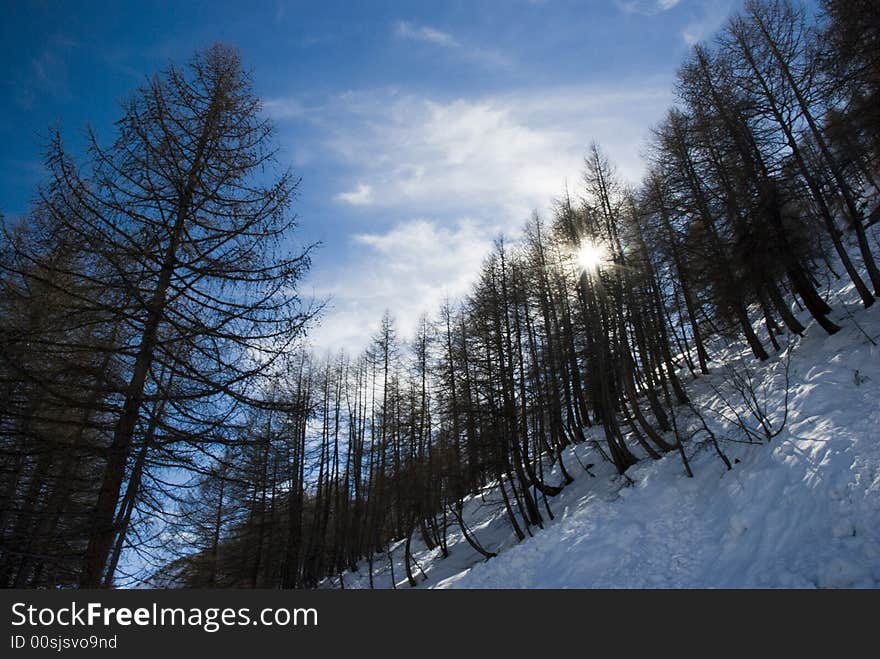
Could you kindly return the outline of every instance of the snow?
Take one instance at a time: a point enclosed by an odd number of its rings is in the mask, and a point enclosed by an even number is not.
[[[786,350],[759,366],[741,344],[725,347],[708,375],[688,382],[688,392],[721,440],[720,446],[734,465],[729,472],[708,442],[698,436],[686,446],[695,477],[688,479],[676,452],[658,461],[643,460],[622,477],[586,443],[568,450],[564,457],[567,469],[577,479],[548,502],[556,518],[518,544],[493,486],[466,501],[464,517],[472,534],[497,557],[487,561],[469,546],[450,518],[449,557],[442,559],[439,549],[427,550],[416,533],[412,551],[427,578],[414,568],[420,588],[880,588],[880,349],[867,338],[880,343],[880,303],[862,310],[851,286],[840,280],[830,280],[826,289],[842,331],[829,337],[803,313],[798,316],[808,327],[804,337],[790,339],[788,418],[782,432],[768,441],[747,443],[748,437],[729,422],[731,411],[724,399],[736,405],[736,398],[724,376],[725,368],[752,369],[772,424],[784,418]],[[375,587],[391,587],[388,554],[374,557]],[[390,548],[398,587],[406,587],[402,540]],[[365,561],[356,572],[344,573],[345,588],[369,587]],[[338,578],[325,581],[324,587],[339,587]],[[680,424],[694,423],[682,410]],[[589,475],[579,464],[595,463]],[[549,483],[562,479],[553,471]]]

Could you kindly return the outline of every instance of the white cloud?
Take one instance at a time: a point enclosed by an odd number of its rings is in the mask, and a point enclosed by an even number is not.
[[[335,198],[339,201],[353,205],[366,205],[372,203],[372,187],[368,185],[359,182],[354,190],[337,194]]]
[[[667,11],[673,8],[679,4],[680,0],[615,0],[615,4],[622,12],[633,14],[639,14],[648,16]]]
[[[301,118],[305,113],[305,108],[301,102],[293,97],[269,99],[263,102],[263,109],[274,119],[281,120]]]
[[[482,98],[441,101],[389,91],[351,92],[329,104],[324,119],[328,131],[326,148],[354,171],[357,188],[336,197],[349,203],[370,203],[376,207],[397,209],[412,216],[425,212],[480,218],[491,217],[519,226],[533,208],[546,208],[565,182],[579,180],[584,152],[591,139],[597,139],[618,163],[620,172],[635,182],[643,171],[639,151],[650,124],[660,119],[671,100],[669,81],[638,80],[619,85],[624,91],[591,87],[533,90]]]
[[[635,183],[644,171],[640,153],[651,124],[659,120],[672,101],[670,79],[625,80],[612,87],[569,87],[527,90],[477,98],[440,100],[389,90],[350,92],[334,97],[309,114],[322,140],[314,149],[351,172],[352,189],[335,196],[340,202],[361,203],[370,218],[386,222],[380,230],[357,228],[349,238],[332,238],[345,254],[331,261],[318,261],[310,278],[318,287],[315,295],[333,298],[323,324],[311,337],[319,348],[363,349],[386,307],[398,319],[402,337],[409,336],[421,312],[436,312],[445,294],[455,300],[468,291],[474,275],[498,232],[514,238],[533,209],[546,213],[566,183],[577,194],[587,145],[595,138],[609,154],[623,177]]]
[[[449,48],[460,48],[461,44],[450,34],[428,26],[417,26],[407,21],[399,21],[396,25],[395,32],[397,36],[402,38],[431,43]]]
[[[435,98],[388,89],[354,90],[322,99],[311,98],[304,105],[289,99],[276,99],[265,104],[270,114],[289,117],[309,139],[301,144],[323,166],[347,172],[348,182],[335,196],[335,201],[359,208],[357,229],[320,238],[334,245],[334,258],[317,260],[309,278],[318,298],[332,298],[323,323],[310,337],[318,348],[360,350],[365,347],[386,307],[399,321],[401,338],[409,336],[421,312],[436,313],[445,294],[455,301],[466,293],[494,237],[502,232],[514,238],[534,208],[545,214],[566,185],[577,195],[587,146],[593,138],[601,144],[625,179],[635,183],[643,173],[642,149],[650,125],[660,120],[672,100],[670,77],[623,79],[611,86],[577,86],[523,89],[507,93],[467,98]]]
[[[687,23],[680,33],[683,40],[689,45],[693,45],[709,37],[718,30],[738,0],[703,0],[697,3],[687,3],[686,7],[691,15]],[[682,0],[614,0],[615,4],[620,11],[629,14],[636,14],[644,16],[652,16],[666,12],[680,5]],[[686,16],[686,12],[679,12]]]
[[[689,45],[695,45],[704,39],[707,35],[708,31],[699,23],[689,23],[682,31],[681,35],[684,41]]]
[[[700,16],[693,19],[685,26],[681,33],[682,39],[689,45],[693,45],[710,37],[717,32],[731,12],[734,4],[734,0],[714,0],[702,4],[702,12]]]
[[[455,300],[468,292],[480,265],[491,245],[492,230],[467,220],[459,220],[449,225],[426,219],[413,219],[399,224],[384,232],[355,234],[351,239],[356,257],[354,261],[337,265],[320,277],[327,283],[316,293],[331,297],[330,309],[320,327],[309,336],[316,348],[334,350],[342,347],[355,352],[364,348],[375,329],[384,310],[389,308],[396,319],[400,337],[404,339],[412,336],[421,313],[436,314],[445,296]]]
[[[505,68],[511,66],[510,58],[499,51],[463,43],[451,34],[430,26],[414,24],[408,21],[398,21],[395,26],[394,33],[397,38],[434,45],[440,47],[465,59],[491,68]]]

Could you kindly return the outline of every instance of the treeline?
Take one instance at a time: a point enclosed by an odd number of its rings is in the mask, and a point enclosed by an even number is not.
[[[588,149],[581,189],[563,195],[549,218],[532,217],[515,245],[499,238],[468,297],[422,320],[412,340],[400,340],[388,314],[363,355],[319,358],[290,344],[309,315],[276,275],[297,279],[308,257],[278,262],[259,250],[280,235],[293,183],[288,177],[257,194],[242,182],[263,153],[222,160],[190,179],[201,127],[233,102],[205,114],[205,92],[179,93],[186,120],[169,122],[167,89],[190,90],[189,78],[174,70],[142,93],[127,119],[134,126],[110,153],[93,148],[95,168],[82,180],[65,157],[50,158],[53,176],[29,220],[3,242],[2,383],[2,566],[5,583],[31,586],[124,584],[120,552],[145,571],[167,560],[149,583],[193,587],[312,587],[367,560],[368,566],[393,543],[404,539],[404,578],[413,586],[423,577],[410,549],[414,537],[446,556],[449,530],[458,528],[477,553],[492,556],[462,515],[465,498],[493,484],[515,535],[522,540],[553,517],[548,501],[574,478],[559,458],[566,446],[587,441],[622,474],[637,461],[673,453],[690,475],[681,415],[690,409],[686,380],[709,372],[719,342],[742,341],[760,361],[782,346],[781,335],[805,332],[792,306],[807,312],[822,332],[839,330],[821,278],[847,277],[869,307],[880,293],[880,280],[867,227],[876,219],[880,150],[878,31],[871,2],[826,1],[817,18],[785,0],[749,1],[712,42],[695,47],[677,74],[677,103],[656,129],[648,153],[648,174],[636,190],[623,185],[598,145]],[[228,115],[232,143],[252,147],[256,140]],[[171,172],[185,173],[152,197],[142,195]],[[270,207],[256,226],[242,219]],[[213,154],[237,152],[222,140]],[[208,57],[231,62],[225,50]],[[257,115],[245,113],[261,136]],[[193,73],[210,69],[197,59]]]
[[[290,243],[294,220],[289,207],[298,182],[286,171],[272,178],[272,127],[263,117],[235,51],[214,45],[187,64],[151,78],[124,103],[115,141],[106,147],[90,132],[85,162],[77,165],[54,133],[47,153],[48,178],[27,218],[4,223],[0,251],[0,585],[16,587],[80,586],[105,587],[114,584],[123,553],[134,548],[144,553],[141,564],[165,544],[164,522],[173,512],[182,470],[201,472],[216,446],[232,442],[247,419],[245,411],[262,407],[266,382],[281,358],[291,352],[313,310],[300,304],[295,285],[309,264],[308,250],[296,253]]]
[[[492,557],[462,516],[464,498],[494,484],[513,532],[521,540],[553,517],[548,501],[572,480],[559,456],[567,446],[587,440],[586,428],[602,428],[594,448],[622,473],[638,460],[675,453],[690,475],[680,418],[690,405],[683,376],[708,374],[717,342],[743,341],[759,361],[781,349],[781,335],[806,331],[791,307],[807,311],[821,332],[839,331],[820,281],[828,276],[849,278],[867,308],[880,293],[880,280],[866,229],[876,219],[865,212],[878,192],[878,29],[870,3],[828,2],[815,22],[797,4],[770,0],[748,3],[710,44],[696,46],[677,74],[677,103],[656,129],[650,146],[648,174],[638,190],[625,187],[597,145],[589,149],[582,188],[560,199],[551,218],[532,217],[516,245],[498,239],[470,295],[420,322],[415,338],[402,342],[387,314],[367,351],[358,358],[301,356],[275,391],[280,399],[301,408],[297,416],[261,414],[253,419],[250,441],[203,478],[184,515],[198,551],[175,562],[161,573],[166,582],[195,587],[315,587],[326,575],[339,577],[365,559],[372,584],[373,560],[389,561],[392,579],[416,585],[423,577],[410,549],[414,537],[446,556],[449,529],[458,529],[477,552]],[[387,549],[403,539],[404,574],[395,574]],[[730,463],[716,440],[713,447],[729,469]]]

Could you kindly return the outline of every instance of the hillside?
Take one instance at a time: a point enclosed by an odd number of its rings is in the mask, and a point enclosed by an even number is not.
[[[621,477],[587,442],[565,453],[566,468],[577,480],[548,502],[555,518],[522,543],[517,543],[493,487],[466,501],[464,523],[485,549],[499,555],[487,561],[468,545],[454,521],[450,521],[449,558],[442,559],[438,548],[429,552],[416,537],[412,542],[419,588],[870,588],[880,586],[880,364],[880,307],[863,310],[850,286],[832,280],[828,286],[842,330],[829,337],[814,325],[768,362],[758,366],[745,346],[729,346],[712,365],[712,374],[689,382],[689,393],[733,465],[728,471],[702,431],[685,447],[695,476],[688,478],[675,451],[657,461],[643,460]],[[757,401],[765,407],[770,424],[777,428],[788,413],[782,432],[767,442],[752,441],[731,422],[733,405],[741,414],[745,405],[732,389],[730,373],[746,374],[753,373]],[[387,553],[374,557],[374,587],[390,588],[392,571]],[[406,588],[403,540],[390,547],[396,586]],[[366,561],[354,572],[343,573],[344,588],[369,588]],[[692,433],[700,424],[693,414],[682,412],[678,422]],[[323,587],[339,587],[339,578],[325,581]],[[592,428],[590,437],[602,440],[601,429]],[[559,482],[555,472],[548,481]]]

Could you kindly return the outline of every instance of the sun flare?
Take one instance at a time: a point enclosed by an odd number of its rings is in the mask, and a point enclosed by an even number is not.
[[[575,254],[578,265],[583,271],[595,271],[607,258],[607,253],[603,246],[590,242],[585,242],[578,247]]]

